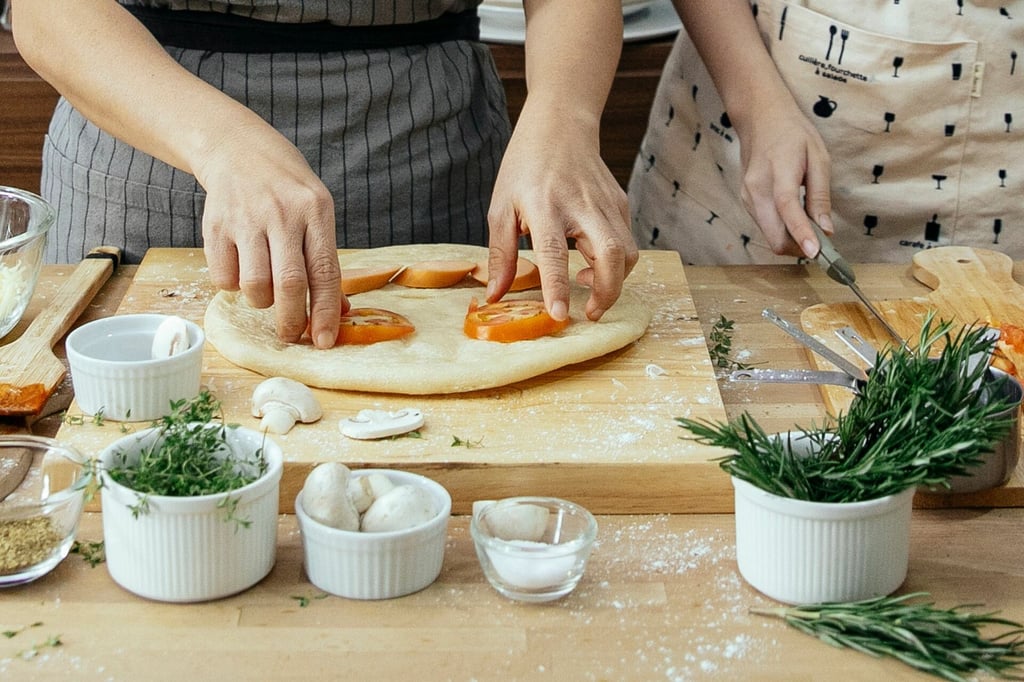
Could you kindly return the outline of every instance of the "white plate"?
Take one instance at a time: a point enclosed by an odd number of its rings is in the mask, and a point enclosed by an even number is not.
[[[670,0],[653,0],[652,2],[624,8],[624,41],[628,42],[645,40],[675,34],[681,27],[681,22]],[[509,44],[523,44],[525,33],[525,17],[522,10],[516,10],[503,6],[490,6],[483,4],[477,8],[480,19],[480,39],[485,42]]]

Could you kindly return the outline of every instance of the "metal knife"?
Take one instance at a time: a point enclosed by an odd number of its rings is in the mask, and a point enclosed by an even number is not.
[[[819,265],[825,270],[828,277],[848,287],[882,325],[888,334],[901,346],[905,344],[905,340],[887,321],[863,293],[857,284],[855,275],[851,267],[839,253],[830,238],[815,221],[809,220],[819,241],[819,252],[815,259]]]
[[[838,353],[786,320],[770,309],[766,308],[762,312],[763,317],[774,324],[809,349],[830,362],[848,375],[857,380],[866,381],[867,375],[864,369],[854,364]]]

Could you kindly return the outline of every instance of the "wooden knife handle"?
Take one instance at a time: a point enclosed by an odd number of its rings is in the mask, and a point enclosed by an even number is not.
[[[23,334],[22,339],[30,339],[51,348],[70,328],[110,277],[120,262],[122,252],[118,247],[103,246],[92,249],[82,262],[78,264],[53,298],[35,318]]]

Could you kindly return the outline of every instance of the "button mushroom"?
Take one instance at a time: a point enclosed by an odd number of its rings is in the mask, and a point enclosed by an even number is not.
[[[386,532],[408,529],[431,520],[437,515],[437,507],[434,499],[428,491],[418,486],[407,484],[402,484],[395,487],[374,501],[363,515],[360,529],[365,532]]]
[[[261,417],[260,430],[280,434],[286,434],[297,421],[304,423],[317,422],[322,416],[322,408],[312,391],[303,383],[284,377],[274,377],[265,380],[255,388],[252,398],[252,416]]]
[[[302,490],[302,506],[307,515],[317,521],[331,527],[351,531],[358,531],[360,527],[360,514],[347,492],[351,479],[351,471],[342,464],[333,462],[319,464],[307,477]]]

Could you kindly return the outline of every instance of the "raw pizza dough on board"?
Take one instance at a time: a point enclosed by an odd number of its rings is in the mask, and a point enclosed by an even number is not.
[[[342,346],[320,351],[308,343],[288,344],[276,337],[273,307],[261,310],[251,307],[240,293],[220,291],[207,308],[204,327],[208,339],[228,361],[267,376],[284,376],[321,388],[409,394],[458,393],[501,386],[541,375],[557,368],[602,356],[625,346],[642,336],[651,319],[651,312],[627,286],[618,301],[597,323],[587,320],[583,312],[590,290],[575,284],[575,273],[585,265],[578,252],[570,252],[571,295],[570,313],[573,323],[558,335],[511,343],[481,341],[465,337],[462,327],[471,297],[483,302],[485,288],[468,278],[462,284],[447,289],[413,289],[393,284],[349,297],[352,307],[378,307],[404,315],[417,327],[415,333],[403,339],[362,346]],[[488,258],[485,247],[444,244],[395,246],[338,254],[343,269],[379,265],[407,265],[426,260],[463,259],[478,262]],[[541,298],[540,289],[509,294],[504,298]],[[531,252],[522,254],[533,261]]]

